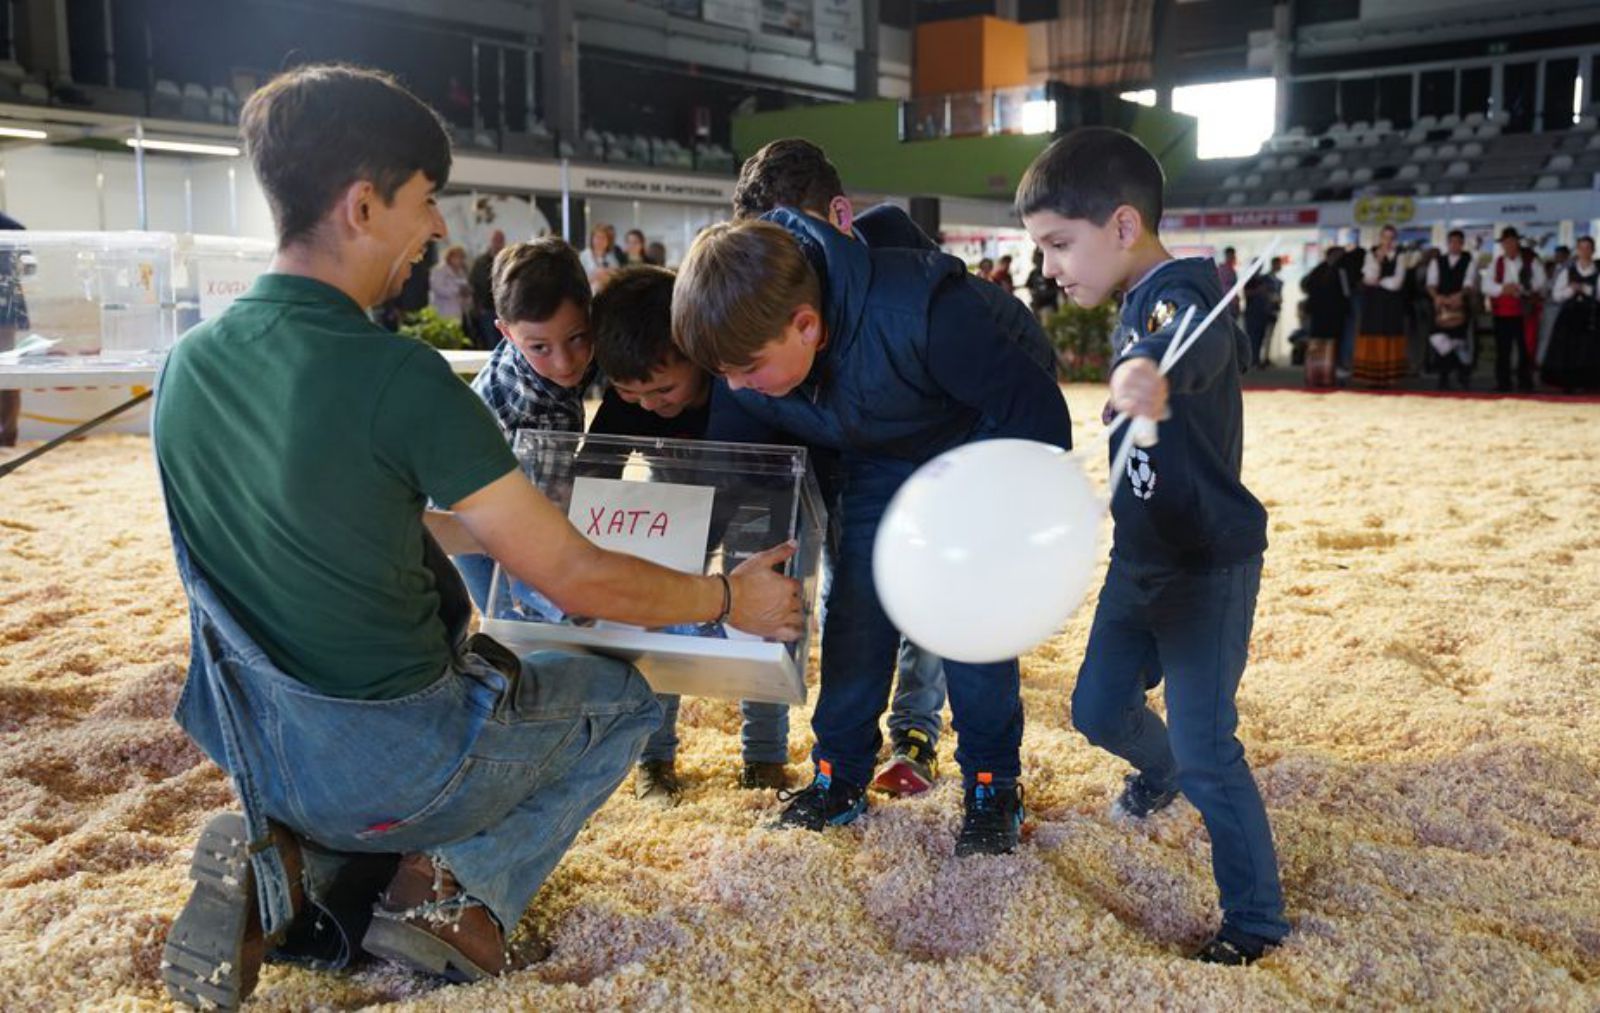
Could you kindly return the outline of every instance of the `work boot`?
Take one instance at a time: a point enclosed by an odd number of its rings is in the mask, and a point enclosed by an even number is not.
[[[374,917],[361,945],[368,953],[458,983],[477,981],[502,974],[507,966],[505,936],[501,927],[485,905],[463,893],[453,874],[436,859],[423,853],[403,855],[397,872],[375,906]]]
[[[230,811],[211,818],[201,833],[191,860],[190,877],[196,883],[189,899],[167,934],[159,973],[172,1000],[197,1009],[235,1010],[254,991],[266,953],[282,940],[283,931],[269,938],[263,931],[244,815]],[[291,886],[291,919],[303,908],[302,857],[298,840],[287,828],[271,822],[268,837],[279,852]]]

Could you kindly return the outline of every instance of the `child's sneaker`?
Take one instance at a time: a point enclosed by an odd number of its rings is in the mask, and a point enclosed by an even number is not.
[[[782,790],[788,788],[788,777],[785,764],[776,762],[745,761],[742,768],[739,783],[740,788],[752,790],[771,789]]]
[[[634,789],[636,798],[653,803],[663,808],[670,808],[677,805],[681,799],[681,786],[676,776],[673,760],[641,762],[636,767]]]
[[[775,829],[800,828],[819,832],[827,826],[840,826],[850,823],[865,812],[867,805],[864,789],[833,780],[831,762],[822,759],[817,765],[817,772],[812,783],[802,790],[779,792],[778,801],[788,803],[773,825]]]
[[[1142,775],[1137,773],[1126,776],[1124,790],[1112,807],[1112,815],[1140,819],[1147,818],[1170,804],[1178,794],[1176,788],[1161,789],[1153,786]]]
[[[927,734],[919,729],[912,729],[894,735],[891,758],[878,771],[871,785],[873,789],[897,796],[915,795],[931,788],[938,775],[936,754]]]
[[[979,854],[995,855],[1012,853],[1016,849],[1025,815],[1022,786],[1016,785],[997,788],[993,786],[991,773],[981,772],[976,775],[976,783],[967,791],[964,816],[955,851],[957,857]]]
[[[1218,932],[1195,953],[1193,959],[1199,962],[1233,966],[1249,966],[1277,947],[1277,942],[1234,927],[1224,923]]]

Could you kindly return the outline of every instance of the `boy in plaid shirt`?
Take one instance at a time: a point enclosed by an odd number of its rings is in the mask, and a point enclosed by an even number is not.
[[[583,394],[596,375],[589,329],[591,287],[576,251],[563,240],[553,236],[510,245],[495,258],[491,274],[496,327],[501,338],[483,369],[470,385],[492,412],[509,442],[521,429],[581,433],[584,427]],[[494,563],[487,555],[472,554],[453,557],[478,608],[485,612]]]

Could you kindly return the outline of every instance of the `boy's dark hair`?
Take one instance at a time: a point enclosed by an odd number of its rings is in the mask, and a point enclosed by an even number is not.
[[[496,316],[503,322],[542,322],[553,316],[568,300],[587,313],[590,308],[592,296],[587,274],[576,251],[560,237],[546,236],[531,241],[508,245],[497,256],[492,267],[492,294]]]
[[[1586,243],[1593,249],[1596,247],[1596,242],[1594,238],[1590,236],[1583,236],[1576,239],[1574,246]]]
[[[1463,230],[1459,229],[1452,229],[1447,234],[1447,240],[1451,238],[1461,238],[1464,242],[1465,238],[1465,234]]]
[[[1122,131],[1106,127],[1079,127],[1054,142],[1030,164],[1017,189],[1014,208],[1021,217],[1048,210],[1068,219],[1084,219],[1098,226],[1104,225],[1118,206],[1129,205],[1140,213],[1146,232],[1156,236],[1163,209],[1164,176],[1160,164],[1138,139]]]
[[[1224,258],[1231,257],[1236,257],[1237,253],[1236,248],[1232,246],[1226,246],[1223,251]]]
[[[672,329],[675,346],[686,357],[712,373],[747,366],[761,348],[783,336],[784,329],[800,306],[822,309],[821,282],[791,233],[771,222],[748,218],[740,222],[714,224],[701,231],[679,268],[672,300]]]
[[[309,237],[338,198],[353,182],[369,180],[386,204],[419,171],[438,188],[447,182],[452,159],[448,135],[437,114],[384,72],[340,64],[319,64],[299,67],[278,76],[249,96],[240,114],[240,132],[274,217],[280,248]]]
[[[672,297],[675,275],[670,271],[657,266],[635,265],[618,270],[594,300],[590,314],[590,331],[599,368],[612,381],[639,383],[646,382],[657,369],[672,362],[679,354],[672,341]]]
[[[757,217],[780,206],[787,206],[826,216],[830,200],[845,193],[839,174],[820,147],[802,138],[786,138],[768,143],[743,163],[734,193],[733,206],[735,219]]]

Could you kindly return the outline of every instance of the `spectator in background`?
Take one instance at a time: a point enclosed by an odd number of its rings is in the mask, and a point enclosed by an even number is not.
[[[1362,278],[1368,251],[1357,242],[1350,245],[1339,261],[1340,268],[1344,271],[1349,282],[1351,302],[1344,329],[1340,336],[1337,358],[1338,368],[1348,380],[1354,356],[1354,346],[1364,304],[1364,289]]]
[[[1446,253],[1431,259],[1426,267],[1425,288],[1432,303],[1430,345],[1436,358],[1440,390],[1448,389],[1451,372],[1458,373],[1462,390],[1468,389],[1474,358],[1471,331],[1469,298],[1477,283],[1474,258],[1464,250],[1465,236],[1460,229],[1449,232]]]
[[[1429,338],[1434,326],[1434,305],[1427,286],[1427,279],[1430,267],[1438,256],[1438,249],[1431,245],[1415,248],[1409,256],[1404,291],[1408,313],[1408,329],[1407,354],[1412,370],[1422,373],[1431,358]]]
[[[1043,274],[1043,249],[1036,247],[1033,253],[1031,270],[1024,284],[1029,292],[1031,308],[1042,324],[1048,322],[1049,317],[1054,315],[1059,305],[1060,289],[1052,280]]]
[[[1237,282],[1237,251],[1233,246],[1224,247],[1222,263],[1218,267],[1218,272],[1224,296],[1228,293]],[[1227,312],[1237,320],[1240,312],[1240,304],[1237,297],[1227,304]]]
[[[1341,263],[1346,253],[1340,246],[1331,246],[1325,252],[1323,260],[1301,280],[1301,287],[1307,298],[1308,336],[1305,360],[1307,386],[1330,387],[1334,385],[1337,348],[1350,315],[1352,287],[1349,275]]]
[[[1584,236],[1576,241],[1576,255],[1565,264],[1557,275],[1552,292],[1552,314],[1556,319],[1549,344],[1540,361],[1542,380],[1569,392],[1578,389],[1593,390],[1600,387],[1600,307],[1596,300],[1600,285],[1600,263],[1595,262],[1595,239]]]
[[[615,242],[615,227],[609,224],[601,223],[595,225],[590,233],[588,248],[582,251],[580,260],[587,274],[592,290],[597,291],[608,281],[612,273],[623,265],[622,255]]]
[[[1512,372],[1514,363],[1518,388],[1524,391],[1532,389],[1532,364],[1525,341],[1525,321],[1532,311],[1531,299],[1545,284],[1544,271],[1535,257],[1524,258],[1516,228],[1507,227],[1500,236],[1500,249],[1480,276],[1482,291],[1489,300],[1493,315],[1496,346],[1496,389],[1502,393],[1512,390]]]
[[[628,231],[625,235],[625,243],[621,256],[624,266],[649,264],[645,234],[640,230],[636,228]]]
[[[399,294],[393,298],[379,305],[373,312],[373,317],[379,325],[390,331],[397,331],[409,315],[418,312],[430,304],[431,273],[438,261],[438,242],[430,241],[425,248],[423,256],[412,266]]]
[[[646,255],[646,263],[656,266],[666,267],[667,253],[665,245],[659,241],[651,241],[648,245]]]
[[[1380,231],[1380,241],[1367,258],[1362,273],[1364,302],[1354,356],[1354,377],[1357,382],[1376,388],[1391,387],[1406,374],[1406,306],[1402,291],[1405,281],[1405,271],[1397,241],[1397,230],[1386,224]]]
[[[1572,254],[1571,249],[1564,245],[1557,245],[1554,250],[1549,262],[1546,266],[1547,277],[1553,282],[1558,273],[1570,263]]]
[[[1534,363],[1537,370],[1542,365],[1549,345],[1559,311],[1553,298],[1553,289],[1561,273],[1571,262],[1571,251],[1567,246],[1558,245],[1554,250],[1550,259],[1544,265],[1547,284],[1539,292],[1541,307],[1535,341]]]
[[[1272,257],[1267,274],[1258,274],[1247,283],[1243,293],[1245,300],[1245,329],[1250,341],[1252,353],[1251,369],[1271,365],[1266,356],[1266,347],[1281,312],[1282,294],[1282,282],[1279,276],[1283,258]]]
[[[502,230],[496,229],[491,233],[487,250],[473,261],[468,277],[472,301],[472,326],[468,331],[477,349],[492,350],[498,342],[499,336],[494,324],[495,316],[492,293],[492,272],[494,260],[506,244],[506,236]]]
[[[430,298],[432,306],[441,318],[461,322],[465,328],[467,323],[466,312],[471,303],[471,296],[465,248],[458,244],[452,244],[445,252],[443,259],[430,273]]]
[[[991,280],[994,268],[994,262],[991,258],[983,257],[978,262],[975,273],[986,280]]]
[[[1011,255],[1003,255],[997,261],[993,271],[988,279],[1008,292],[1014,292],[1016,286],[1012,274],[1012,265],[1013,259]]]
[[[12,253],[0,253],[0,352],[13,351],[18,331],[26,331],[31,326],[21,283],[21,265]],[[18,439],[20,415],[20,391],[15,389],[0,389],[0,447],[13,447]],[[0,212],[0,231],[22,230],[25,226]]]

